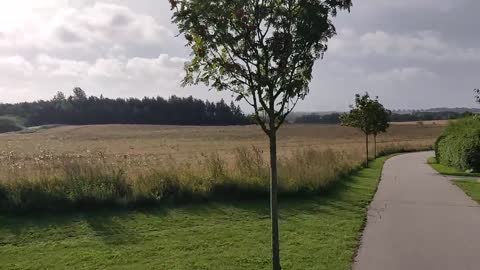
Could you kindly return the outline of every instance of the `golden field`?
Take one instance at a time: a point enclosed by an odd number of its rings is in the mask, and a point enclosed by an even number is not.
[[[93,153],[101,153],[108,158],[124,157],[147,160],[160,163],[173,159],[182,162],[193,162],[203,155],[215,152],[224,158],[231,159],[236,148],[254,146],[264,150],[268,149],[268,141],[262,131],[255,126],[209,127],[178,126],[118,125],[100,125],[98,126],[65,126],[41,130],[30,133],[12,133],[0,135],[0,151],[3,156],[10,153],[20,158],[31,158],[46,153],[57,155],[87,156]],[[360,150],[364,145],[364,138],[361,132],[354,129],[335,125],[285,125],[279,132],[279,155],[284,156],[303,148],[322,150],[329,148],[334,150],[349,151]],[[440,134],[447,122],[432,123],[422,125],[404,124],[394,124],[386,134],[378,135],[379,148],[383,148],[395,145],[405,145],[420,146],[431,145]]]
[[[183,199],[193,197],[207,198],[218,193],[225,194],[234,193],[240,196],[244,193],[263,193],[268,191],[267,138],[257,126],[209,127],[175,126],[102,125],[98,126],[66,126],[0,135],[0,188],[8,197],[3,204],[11,208],[22,206],[28,208],[42,201],[53,203],[57,200],[78,203],[112,202],[124,204],[140,201],[161,201],[167,198]],[[279,171],[281,191],[291,193],[302,191],[318,191],[329,185],[332,181],[358,167],[364,158],[364,138],[361,132],[350,128],[333,125],[285,125],[279,132]],[[388,133],[378,136],[378,151],[402,151],[421,150],[430,148],[447,123],[425,123],[421,125],[392,125]]]

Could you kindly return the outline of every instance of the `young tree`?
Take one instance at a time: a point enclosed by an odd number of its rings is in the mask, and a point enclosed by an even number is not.
[[[193,59],[185,66],[186,74],[184,85],[203,83],[219,91],[228,90],[235,96],[237,101],[243,100],[254,108],[256,121],[269,138],[270,148],[270,162],[271,172],[270,201],[272,228],[272,257],[274,270],[280,270],[277,186],[277,131],[300,99],[304,99],[308,92],[314,64],[327,50],[327,41],[337,33],[331,19],[340,10],[350,10],[352,0],[219,0],[215,1],[205,0],[169,0],[174,11],[172,19],[187,40],[187,46],[191,47]]]
[[[366,165],[368,168],[369,156],[369,135],[373,134],[375,129],[375,102],[370,97],[368,93],[366,93],[362,96],[356,93],[355,100],[355,105],[352,105],[350,112],[346,113],[341,116],[341,121],[342,125],[357,128],[361,130],[365,134],[366,144]]]
[[[383,133],[386,132],[390,125],[389,123],[391,114],[391,111],[387,109],[378,101],[378,96],[373,102],[372,107],[372,111],[371,116],[375,119],[372,119],[372,132],[374,139],[374,158],[378,157],[377,156],[377,137],[379,133]]]

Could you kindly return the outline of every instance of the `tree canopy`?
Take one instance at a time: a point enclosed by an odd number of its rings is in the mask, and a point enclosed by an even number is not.
[[[356,94],[355,99],[355,105],[352,105],[350,112],[343,114],[341,118],[342,125],[356,128],[360,129],[363,133],[369,135],[374,133],[375,127],[375,118],[376,120],[375,112],[374,100],[371,99],[369,94],[365,93],[364,95]]]
[[[391,112],[385,108],[378,100],[378,96],[373,100],[367,92],[364,95],[356,94],[355,99],[355,105],[351,106],[351,111],[341,116],[342,125],[348,126],[360,129],[365,134],[366,142],[366,163],[368,166],[369,154],[369,146],[368,139],[369,135],[374,135],[375,157],[376,155],[376,138],[379,133],[386,132],[389,126]]]
[[[183,83],[188,84],[204,83],[215,89],[231,91],[238,100],[243,100],[255,108],[256,118],[264,131],[268,133],[272,130],[277,130],[300,99],[304,99],[309,91],[308,85],[312,77],[312,70],[315,61],[327,51],[327,41],[337,33],[331,19],[339,9],[350,9],[352,0],[291,0],[287,1],[269,0],[221,0],[217,1],[201,0],[169,0],[174,11],[173,20],[187,40],[187,45],[192,48],[193,59],[186,67],[187,74]],[[273,125],[266,124],[268,119],[272,119]]]
[[[390,125],[389,123],[391,115],[391,111],[387,109],[379,102],[378,97],[372,102],[371,114],[372,118],[372,135],[373,133],[375,137],[376,136],[380,133],[382,133],[386,132]]]

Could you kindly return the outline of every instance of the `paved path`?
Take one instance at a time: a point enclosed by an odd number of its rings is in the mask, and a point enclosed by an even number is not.
[[[424,152],[397,156],[389,160],[385,165],[381,183],[369,210],[367,225],[362,238],[362,243],[353,267],[353,270],[480,270],[480,207],[446,178],[438,174],[426,164],[426,159],[434,154],[430,152]]]

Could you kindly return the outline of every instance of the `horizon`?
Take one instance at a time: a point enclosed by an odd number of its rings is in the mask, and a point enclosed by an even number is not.
[[[189,59],[189,49],[184,47],[185,41],[183,37],[175,37],[178,31],[170,21],[171,13],[168,1],[139,0],[134,2],[121,0],[48,1],[21,0],[14,3],[4,3],[0,20],[0,102],[7,103],[49,99],[59,90],[73,89],[77,85],[93,95],[125,98],[130,97],[159,96],[167,98],[173,94],[180,97],[191,96],[204,100],[217,101],[223,98],[227,103],[232,100],[228,92],[220,93],[203,86],[180,88],[183,63]],[[470,33],[476,32],[475,11],[480,8],[480,2],[474,0],[406,1],[399,3],[382,0],[366,0],[354,4],[350,14],[341,14],[334,20],[338,34],[328,43],[329,47],[324,59],[316,62],[309,95],[298,106],[297,111],[344,111],[353,101],[355,93],[368,91],[388,107],[402,110],[441,107],[458,107],[477,108],[472,89],[480,87],[476,72],[480,67],[480,40]],[[246,104],[239,103],[244,111],[250,110]],[[409,21],[403,21],[407,14]]]
[[[123,97],[116,97],[106,96],[102,94],[98,95],[91,95],[86,91],[87,98],[93,97],[100,98],[113,99],[111,100],[120,99],[137,99],[141,100],[145,98],[155,99],[156,98],[162,98],[167,100],[173,97],[186,98],[192,97],[192,98],[201,100],[205,102],[219,102],[223,99],[228,105],[232,100],[221,98],[217,100],[212,100],[200,98],[196,97],[192,95],[186,96],[179,96],[174,94],[169,96],[161,96],[159,95],[153,96],[133,97],[135,96]],[[455,110],[480,111],[480,108],[477,103],[477,106],[469,107],[440,107],[418,108],[386,108],[394,112],[423,112],[436,111],[447,112],[450,110]],[[292,114],[326,114],[341,113],[348,112],[349,109],[341,110],[337,110],[323,111],[319,110],[313,111],[304,111],[295,109],[297,110],[292,110]],[[27,103],[49,101],[53,100],[55,96],[51,96],[53,97],[43,99],[39,99],[30,101],[21,101],[17,102],[5,103],[0,100],[0,105],[14,105],[23,103]],[[242,111],[247,114],[253,113],[252,112],[249,107],[241,107]],[[65,95],[66,98],[73,96],[73,93],[69,93],[62,91],[58,91],[56,94],[60,92]],[[234,102],[236,106],[240,104]]]

